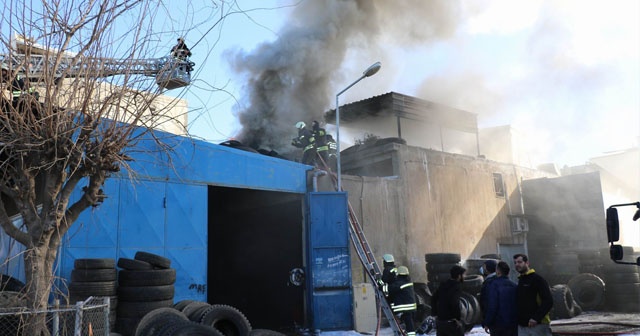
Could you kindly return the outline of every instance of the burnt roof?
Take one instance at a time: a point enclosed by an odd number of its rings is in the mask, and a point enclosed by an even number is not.
[[[440,125],[449,128],[469,132],[476,132],[478,128],[477,125],[477,114],[454,108],[422,99],[395,92],[390,92],[340,106],[340,121],[347,124],[368,117],[387,116],[391,115],[406,119],[420,121]],[[325,113],[325,122],[335,123],[335,108]]]

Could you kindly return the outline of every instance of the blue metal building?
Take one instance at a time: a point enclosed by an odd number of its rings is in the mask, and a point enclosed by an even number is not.
[[[351,278],[348,231],[348,213],[346,193],[312,191],[313,167],[281,159],[155,131],[154,138],[146,137],[139,141],[131,155],[134,160],[128,170],[109,179],[104,188],[107,199],[99,207],[85,211],[64,238],[56,271],[62,279],[69,279],[76,258],[133,258],[137,251],[145,251],[169,257],[177,273],[175,301],[190,299],[232,305],[244,313],[255,328],[283,330],[299,327],[327,330],[348,330],[353,328]],[[301,287],[290,282],[290,272],[298,267],[305,271],[305,280]],[[23,272],[14,260],[10,270],[13,276],[23,279]]]

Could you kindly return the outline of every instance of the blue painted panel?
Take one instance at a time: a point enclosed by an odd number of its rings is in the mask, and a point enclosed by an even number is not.
[[[177,277],[174,285],[175,289],[174,302],[185,300],[207,301],[207,265],[206,250],[196,249],[168,249],[166,257],[172,259],[172,268],[176,268]]]
[[[320,291],[315,291],[313,297],[313,302],[314,320],[313,329],[328,330],[350,330],[353,328],[351,307],[352,303],[352,292],[347,288],[342,290]]]
[[[165,240],[165,182],[144,181],[134,184],[122,181],[120,191],[120,225],[119,236],[120,248],[137,248],[141,250],[145,250],[151,248],[160,248],[164,246]]]
[[[120,179],[108,179],[105,183],[103,187],[104,192],[107,197],[102,204],[95,208],[89,208],[82,212],[67,232],[64,239],[67,246],[76,248],[97,247],[110,247],[115,248],[118,244],[117,239],[118,233],[120,193]],[[83,179],[73,193],[70,199],[71,203],[82,197],[81,189],[86,183],[86,179]]]
[[[206,185],[189,185],[173,183],[167,183],[166,188],[167,210],[166,208],[167,238],[165,246],[167,249],[174,248],[184,249],[189,248],[206,249],[208,240],[207,235],[208,229],[207,218],[208,214],[207,205],[208,193]],[[198,262],[204,262],[201,258]]]
[[[312,281],[314,289],[331,288],[345,288],[351,286],[350,261],[350,257],[348,248],[315,248],[313,263],[311,266]]]
[[[350,257],[348,230],[347,194],[343,192],[309,193],[307,198],[308,210],[307,244],[308,248],[307,271],[307,288],[310,288],[308,299],[312,309],[308,314],[312,329],[351,329],[353,324],[352,315],[352,299]]]
[[[153,138],[148,135],[142,136],[135,149],[126,153],[134,159],[130,164],[132,169],[142,178],[158,178],[163,180],[178,181],[190,184],[197,183],[265,190],[284,191],[298,193],[306,193],[306,172],[312,167],[294,162],[214,144],[181,136],[174,135],[154,130],[154,135],[161,139],[165,147],[160,148],[157,143],[157,139]],[[128,173],[122,171],[123,177]]]

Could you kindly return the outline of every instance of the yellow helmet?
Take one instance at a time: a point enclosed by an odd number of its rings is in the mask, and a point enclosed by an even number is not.
[[[383,257],[383,261],[389,263],[390,263],[394,262],[394,258],[393,255],[389,254],[384,254]]]
[[[400,275],[409,275],[409,271],[407,267],[405,266],[399,266],[397,269],[397,274]]]
[[[306,124],[302,121],[298,121],[300,122],[296,123],[295,127],[298,129],[302,129],[306,127]]]

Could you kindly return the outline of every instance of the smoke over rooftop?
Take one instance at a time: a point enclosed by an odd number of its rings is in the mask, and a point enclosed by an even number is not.
[[[547,162],[555,160],[578,164],[605,151],[633,146],[638,133],[640,100],[637,93],[640,88],[638,57],[640,36],[638,27],[640,6],[636,1],[622,1],[610,6],[599,3],[540,1],[523,4],[508,1],[470,2],[444,0],[438,1],[328,0],[324,1],[301,1],[290,14],[274,41],[264,43],[252,50],[237,50],[226,53],[233,69],[243,78],[244,92],[233,110],[243,128],[237,137],[245,144],[287,152],[296,121],[321,120],[323,112],[333,108],[335,94],[358,77],[365,68],[376,61],[381,61],[384,67],[374,78],[353,88],[341,103],[394,91],[477,113],[480,127],[510,124],[527,134],[535,134],[532,157]],[[615,135],[605,130],[616,128]]]

